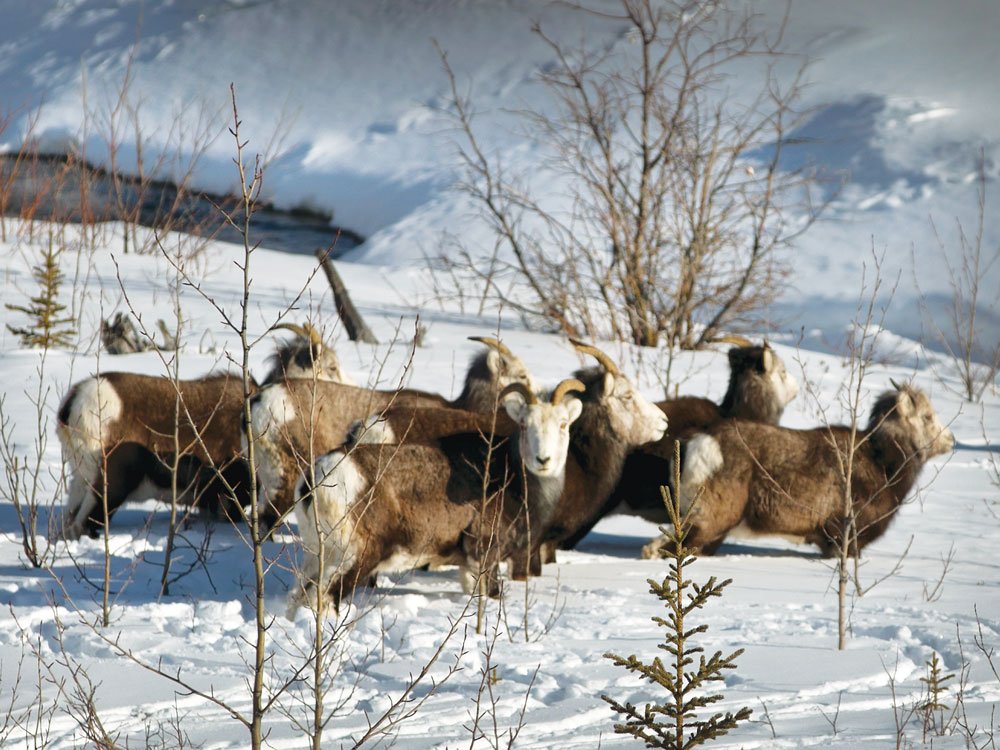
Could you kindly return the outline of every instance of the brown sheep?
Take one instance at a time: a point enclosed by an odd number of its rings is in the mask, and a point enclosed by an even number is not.
[[[63,520],[63,537],[73,540],[85,533],[95,537],[103,526],[105,491],[109,518],[145,482],[151,491],[161,496],[172,487],[172,464],[179,453],[177,483],[183,502],[201,507],[209,513],[237,518],[250,502],[248,467],[241,454],[240,415],[243,410],[243,379],[237,374],[215,373],[199,379],[174,381],[170,378],[122,372],[107,372],[75,383],[63,398],[57,416],[57,432],[69,470],[69,497]],[[333,349],[324,345],[315,328],[282,324],[275,327],[293,330],[298,336],[278,346],[267,380],[297,377],[326,380],[345,377]],[[251,393],[257,390],[257,382],[250,382]],[[174,419],[179,396],[180,414]]]
[[[731,531],[738,528],[752,535],[780,535],[819,546],[824,555],[833,555],[841,546],[844,523],[842,466],[849,456],[851,429],[843,425],[800,430],[738,420],[724,421],[689,440],[682,462],[680,497],[684,511],[690,508],[686,545],[705,554],[712,554]],[[866,428],[857,430],[850,489],[856,533],[847,541],[853,554],[882,536],[929,458],[952,451],[955,437],[938,419],[925,393],[911,386],[899,386],[876,399]],[[673,542],[663,536],[644,547],[643,557],[659,557]]]
[[[451,402],[439,394],[413,389],[381,390],[307,381],[288,381],[263,388],[251,401],[251,419],[255,444],[255,462],[258,468],[265,524],[275,526],[295,507],[295,486],[317,458],[339,447],[352,436],[352,429],[357,422],[395,407],[446,407],[492,413],[497,405],[497,395],[507,385],[518,382],[534,390],[533,380],[523,362],[500,342],[492,338],[470,337],[487,345],[488,349],[472,359],[462,393]],[[362,431],[372,427],[373,422],[365,422]],[[365,442],[364,436],[355,434],[355,439]]]
[[[723,419],[735,418],[772,424],[779,422],[785,408],[798,394],[798,386],[780,358],[766,342],[762,345],[754,345],[747,341],[744,345],[731,348],[728,353],[730,377],[727,391],[720,405],[706,398],[688,396],[662,401],[656,404],[668,418],[669,430],[660,440],[642,446],[630,453],[626,459],[620,480],[602,508],[569,534],[560,545],[565,549],[572,549],[606,515],[617,512],[640,516],[659,524],[668,521],[660,490],[668,482],[675,441],[708,429]]]
[[[534,524],[542,524],[560,494],[569,439],[569,424],[580,415],[581,402],[565,396],[584,387],[576,380],[566,380],[555,389],[549,402],[540,402],[521,382],[510,385],[500,394],[506,409],[518,428],[510,438],[471,432],[444,436],[423,444],[360,444],[322,456],[316,463],[313,482],[305,478],[298,489],[301,498],[295,508],[304,549],[303,576],[289,596],[289,618],[302,605],[315,604],[317,585],[337,603],[375,573],[411,570],[422,565],[446,562],[459,564],[462,587],[469,593],[482,570],[490,580],[501,559],[528,544],[528,531]]]

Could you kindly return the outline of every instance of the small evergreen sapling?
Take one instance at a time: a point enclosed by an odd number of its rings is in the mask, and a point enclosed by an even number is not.
[[[671,520],[672,530],[661,529],[677,540],[667,557],[671,569],[661,582],[649,579],[650,591],[663,601],[667,610],[667,617],[653,617],[653,621],[666,630],[664,641],[657,647],[668,654],[666,660],[656,657],[648,665],[634,655],[624,658],[608,652],[605,657],[667,690],[670,698],[663,704],[647,703],[642,710],[629,703],[623,705],[606,695],[602,696],[625,721],[615,724],[615,733],[628,734],[644,741],[647,747],[685,750],[723,736],[751,715],[751,709],[743,706],[735,713],[717,713],[706,719],[698,719],[698,712],[721,700],[724,696],[705,692],[711,683],[724,680],[723,670],[735,669],[734,660],[743,653],[742,647],[725,658],[720,651],[706,659],[703,648],[690,644],[694,637],[707,631],[707,625],[691,626],[687,617],[713,597],[719,597],[731,579],[719,583],[713,575],[703,586],[686,577],[686,569],[695,559],[684,545],[687,515],[682,513],[679,500],[666,488],[662,488],[663,498]],[[674,488],[679,486],[679,443],[675,443]],[[696,669],[691,669],[697,655]]]
[[[927,699],[918,705],[917,710],[923,715],[923,731],[925,743],[930,729],[935,730],[939,735],[944,733],[945,727],[945,712],[950,710],[948,705],[943,702],[943,697],[948,688],[945,683],[956,676],[952,673],[944,675],[941,662],[936,652],[932,652],[932,658],[926,662],[927,675],[919,680],[927,685]]]
[[[63,279],[63,275],[59,267],[59,256],[62,250],[56,248],[53,239],[50,234],[47,248],[42,253],[40,264],[32,267],[32,275],[38,284],[39,290],[35,296],[29,298],[29,305],[5,304],[6,309],[28,315],[33,323],[24,327],[6,326],[10,331],[21,338],[22,344],[29,347],[51,348],[69,346],[76,332],[72,326],[76,321],[71,317],[60,317],[67,308],[58,301],[59,289]]]

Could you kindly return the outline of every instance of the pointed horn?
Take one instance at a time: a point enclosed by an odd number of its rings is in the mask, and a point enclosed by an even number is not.
[[[618,368],[608,355],[595,347],[580,341],[570,338],[570,342],[576,349],[582,353],[589,354],[594,357],[605,370],[613,375],[618,376],[621,374]]]
[[[903,390],[904,386],[899,383],[894,379],[890,377],[890,384],[898,391],[899,391]]]
[[[586,386],[580,380],[571,378],[560,382],[553,391],[550,401],[554,405],[561,403],[563,399],[568,393],[573,392],[586,393]]]
[[[515,382],[506,386],[500,393],[498,400],[502,401],[509,395],[513,393],[518,393],[523,396],[527,404],[531,405],[539,403],[536,395],[528,389],[524,383],[519,382]]]
[[[498,339],[490,337],[471,336],[467,338],[472,341],[477,341],[496,350],[501,354],[507,356],[514,356],[512,352],[501,342]]]

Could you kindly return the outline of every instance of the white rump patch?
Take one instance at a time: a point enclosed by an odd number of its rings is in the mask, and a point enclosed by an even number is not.
[[[96,485],[104,451],[102,445],[111,423],[121,418],[123,411],[123,403],[112,384],[104,378],[94,377],[79,383],[75,389],[66,424],[59,424],[56,431],[62,447],[63,461],[69,465],[70,478],[68,502],[63,514],[63,536],[68,539],[78,539],[84,532],[86,521],[97,502],[92,488]]]
[[[681,498],[682,511],[687,512],[693,499],[700,487],[722,467],[724,463],[721,447],[717,440],[709,435],[699,434],[687,442],[687,451],[682,465],[680,494]]]

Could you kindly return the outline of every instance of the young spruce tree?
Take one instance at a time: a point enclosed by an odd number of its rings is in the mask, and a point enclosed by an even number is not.
[[[623,705],[607,695],[602,696],[625,721],[615,724],[615,733],[628,734],[644,741],[647,747],[686,750],[726,734],[751,715],[752,710],[744,706],[735,713],[717,713],[708,718],[698,719],[699,712],[722,699],[722,695],[706,692],[711,683],[724,680],[723,670],[735,669],[734,660],[743,653],[742,647],[725,658],[719,651],[707,660],[702,647],[691,644],[695,637],[707,631],[706,624],[692,626],[689,616],[713,597],[719,597],[731,579],[719,583],[713,575],[703,586],[687,578],[686,569],[696,559],[684,545],[686,534],[686,514],[682,513],[679,498],[666,487],[661,489],[673,529],[664,528],[676,541],[669,556],[670,570],[660,583],[649,578],[650,591],[665,603],[667,617],[653,617],[653,621],[666,630],[665,641],[657,646],[668,655],[665,660],[658,656],[647,664],[634,655],[624,658],[608,652],[605,657],[665,689],[669,698],[663,703],[647,703],[642,710],[629,703]],[[675,443],[673,487],[679,487],[679,443]],[[697,656],[697,669],[691,669]]]
[[[59,289],[63,279],[63,274],[59,267],[59,256],[62,250],[57,248],[51,235],[47,247],[42,253],[40,263],[32,268],[32,274],[39,287],[38,293],[29,299],[29,305],[4,304],[8,310],[23,313],[29,316],[32,322],[24,327],[7,326],[10,331],[21,338],[22,344],[29,347],[51,348],[70,345],[75,335],[73,325],[76,321],[71,317],[60,317],[67,308],[58,301]]]

